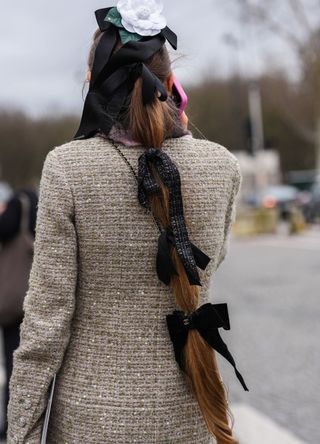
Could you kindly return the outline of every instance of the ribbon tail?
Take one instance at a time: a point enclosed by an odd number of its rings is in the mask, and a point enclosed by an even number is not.
[[[230,321],[229,316],[227,303],[221,303],[217,304],[212,304],[213,307],[221,319],[221,326],[226,330],[230,330]]]
[[[236,367],[235,365],[234,368],[234,369],[237,377],[245,391],[249,391],[249,390],[242,376]]]
[[[156,266],[157,274],[160,280],[167,285],[169,285],[171,276],[175,274],[175,275],[179,275],[172,261],[170,252],[170,248],[167,236],[167,234],[164,230],[160,235],[158,239],[158,250],[156,260]]]
[[[203,338],[207,341],[207,343],[227,360],[234,368],[236,375],[238,379],[245,391],[250,391],[246,385],[242,376],[238,370],[236,366],[235,361],[229,350],[227,346],[222,339],[217,328],[208,329],[204,330],[205,329],[197,328]]]
[[[108,134],[114,123],[116,121],[128,94],[128,89],[125,87],[119,90],[119,93],[110,98],[107,104],[105,103],[105,99],[99,92],[89,91],[85,102],[83,114],[81,120],[80,126],[74,138],[77,139],[82,139],[89,138],[100,130],[107,134]]]
[[[156,91],[160,92],[159,100],[164,101],[168,98],[167,92],[163,84],[158,77],[153,74],[147,67],[145,64],[142,64],[142,91],[143,103],[144,105],[151,104],[154,100]]]
[[[187,340],[188,334],[188,330],[182,329],[179,326],[179,322],[176,316],[175,312],[166,316],[167,325],[171,341],[172,341],[174,350],[175,358],[181,370],[183,371],[185,370],[184,361],[183,351]]]
[[[103,36],[102,36],[100,41],[95,52],[95,56],[93,65],[90,85],[90,89],[93,88],[109,60],[111,56],[115,46],[117,42],[117,33],[116,29],[112,26],[104,32]]]
[[[191,242],[191,246],[196,264],[198,264],[196,265],[204,271],[211,259],[209,256],[208,256],[203,252],[195,245]]]
[[[163,37],[164,36],[173,48],[173,49],[177,50],[178,41],[177,40],[177,35],[168,27],[167,27],[162,30]]]
[[[197,273],[197,269],[193,274],[189,269],[188,270],[184,264],[184,267],[188,278],[189,284],[192,285],[202,286],[202,284],[200,280],[199,274]]]
[[[103,32],[107,30],[111,25],[112,27],[111,23],[106,20],[105,20],[109,12],[112,8],[113,7],[107,7],[109,8],[105,8],[97,10],[95,12],[96,19],[100,29]]]
[[[138,157],[138,199],[140,204],[145,208],[151,210],[151,206],[149,200],[149,196],[156,193],[160,193],[160,187],[158,183],[155,179],[151,170],[150,169],[145,153],[144,153]]]

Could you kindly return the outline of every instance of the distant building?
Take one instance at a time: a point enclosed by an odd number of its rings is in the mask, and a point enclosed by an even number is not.
[[[267,149],[269,150],[261,150],[254,156],[244,151],[232,151],[239,161],[243,178],[241,190],[239,198],[240,202],[242,197],[264,188],[270,185],[277,185],[281,183],[281,174],[279,153],[274,150]]]

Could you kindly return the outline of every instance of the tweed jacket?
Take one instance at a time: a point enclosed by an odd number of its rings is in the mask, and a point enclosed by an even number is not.
[[[177,309],[171,289],[158,279],[156,272],[158,229],[151,215],[138,202],[136,180],[129,167],[110,141],[98,136],[91,139],[71,142],[54,148],[47,154],[41,176],[33,262],[24,304],[24,319],[20,328],[21,342],[14,354],[13,372],[10,381],[10,399],[8,409],[8,444],[39,444],[50,382],[57,372],[57,377],[48,433],[47,444],[208,444],[212,442],[199,407],[176,361],[166,322],[166,315]],[[162,148],[179,167],[185,215],[191,241],[212,259],[205,270],[199,270],[201,281],[201,304],[209,301],[209,280],[226,255],[230,229],[235,216],[236,200],[242,180],[239,164],[235,156],[223,146],[188,136],[165,140]],[[137,172],[138,158],[145,150],[141,145],[133,147],[117,144]]]

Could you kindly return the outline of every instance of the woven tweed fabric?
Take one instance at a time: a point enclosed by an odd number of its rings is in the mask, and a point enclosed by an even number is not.
[[[21,329],[21,344],[14,353],[14,365],[10,385],[10,400],[8,408],[8,444],[39,444],[47,400],[47,391],[53,375],[58,372],[48,434],[48,444],[208,444],[212,442],[199,407],[174,357],[173,347],[166,324],[166,315],[177,309],[171,290],[157,278],[155,260],[157,251],[158,229],[149,213],[139,204],[136,180],[126,163],[109,141],[98,136],[89,140],[73,141],[50,151],[44,162],[40,186],[34,258],[24,305],[25,314]],[[212,258],[205,271],[201,271],[201,304],[209,301],[209,280],[226,255],[230,229],[235,215],[236,199],[241,183],[240,167],[236,157],[225,148],[214,143],[186,136],[165,141],[163,149],[179,167],[186,222],[189,228],[189,239]],[[118,146],[136,169],[139,157],[144,151],[144,147]]]

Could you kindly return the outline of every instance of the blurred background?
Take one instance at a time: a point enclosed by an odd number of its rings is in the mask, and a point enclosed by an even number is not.
[[[249,393],[240,392],[231,370],[221,361],[235,416],[235,426],[243,444],[291,444],[320,442],[320,434],[317,421],[320,410],[319,393],[320,373],[319,328],[320,210],[320,0],[223,0],[172,1],[164,0],[168,24],[179,36],[179,50],[172,54],[174,70],[187,91],[190,99],[188,110],[191,131],[195,137],[205,137],[226,146],[239,159],[243,177],[227,257],[212,280],[212,300],[229,302],[232,325],[229,340],[250,389]],[[56,1],[49,4],[39,0],[24,2],[2,2],[0,6],[1,23],[0,36],[0,213],[5,210],[8,200],[18,188],[38,186],[44,159],[49,150],[70,140],[77,129],[85,95],[86,60],[95,26],[94,10],[116,4],[98,0]]]

